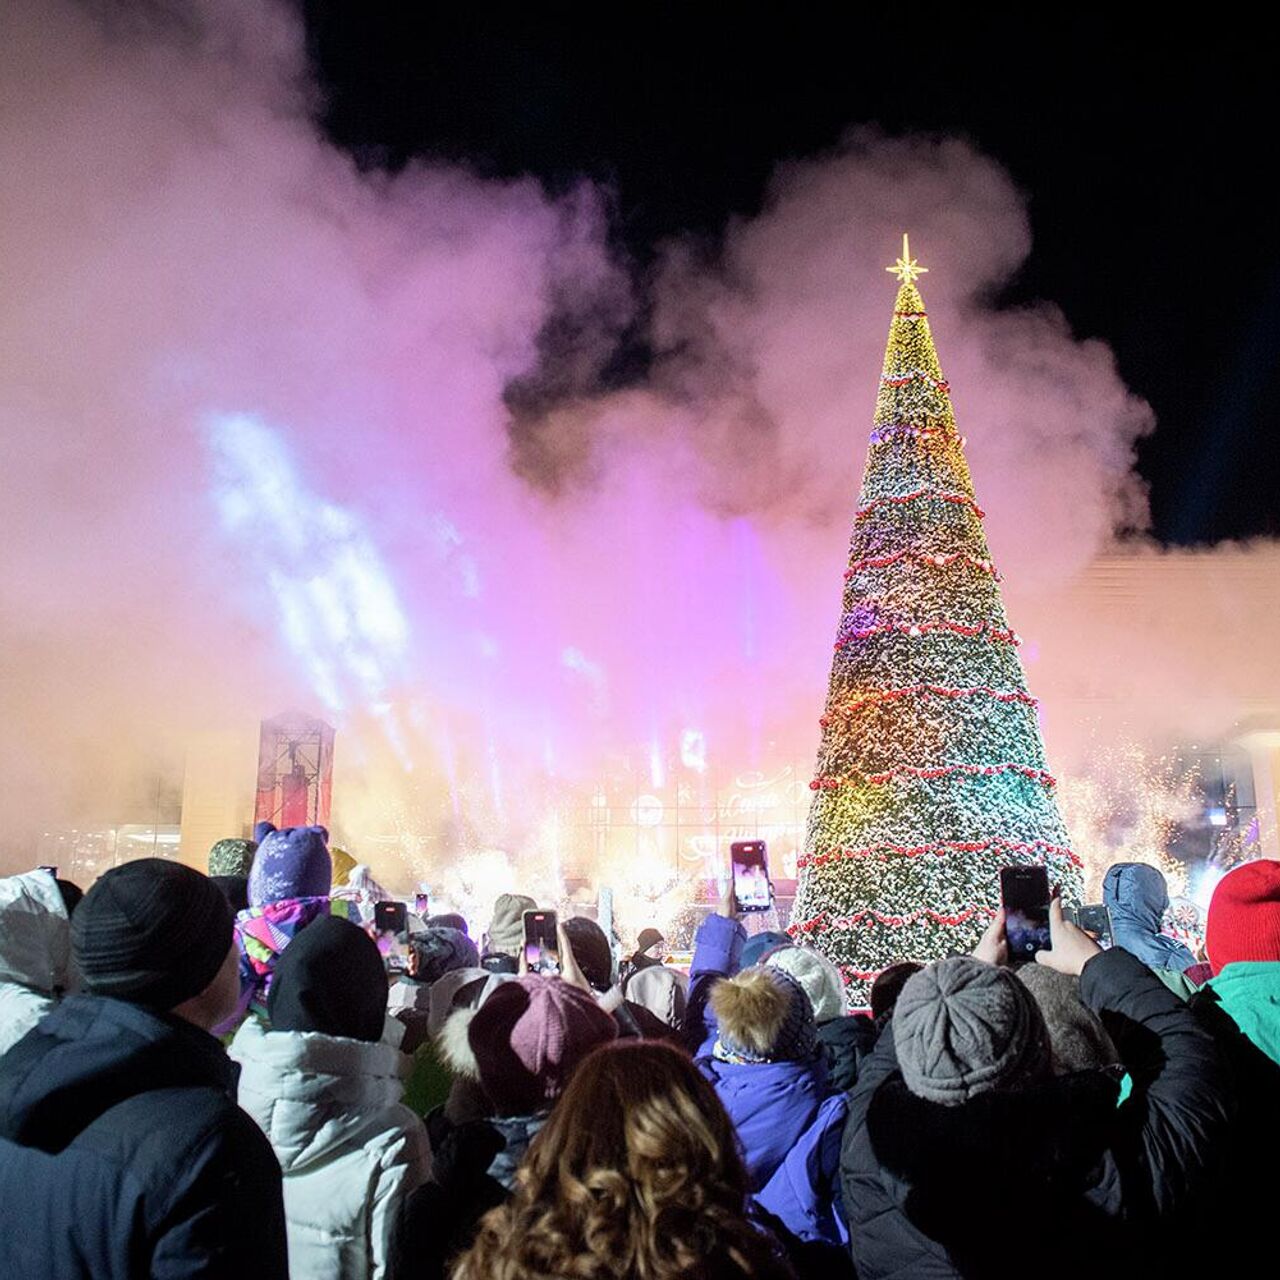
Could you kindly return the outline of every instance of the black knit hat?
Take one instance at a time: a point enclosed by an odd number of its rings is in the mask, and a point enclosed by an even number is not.
[[[613,954],[608,939],[598,923],[586,917],[571,917],[563,922],[564,931],[569,940],[574,956],[583,975],[594,990],[603,993],[611,988],[613,981]]]
[[[278,958],[266,1007],[273,1030],[316,1033],[377,1043],[385,1027],[388,986],[385,967],[376,943],[359,927],[340,917],[320,916],[296,935]]]
[[[232,944],[232,915],[222,894],[208,877],[183,864],[148,857],[108,870],[89,890],[72,918],[73,956],[86,991],[162,1010],[171,1009],[203,991],[217,975]]]

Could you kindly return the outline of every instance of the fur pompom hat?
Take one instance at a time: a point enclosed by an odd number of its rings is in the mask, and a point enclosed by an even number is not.
[[[815,1053],[817,1042],[816,1026],[812,1005],[802,986],[784,970],[769,966],[755,966],[717,983],[711,994],[710,1004],[718,1026],[718,1036],[713,1053],[718,1059],[731,1062],[756,1063],[805,1060]]]

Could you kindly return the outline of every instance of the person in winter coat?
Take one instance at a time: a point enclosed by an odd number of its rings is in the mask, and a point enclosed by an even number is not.
[[[454,1079],[443,1061],[431,1033],[430,1003],[433,986],[447,974],[458,971],[477,972],[479,963],[479,949],[466,935],[451,927],[433,926],[411,934],[409,939],[407,972],[392,986],[388,999],[388,1010],[406,1029],[400,1049],[412,1058],[412,1066],[405,1090],[405,1104],[422,1117],[448,1099]]]
[[[187,867],[160,859],[142,859],[110,870],[94,884],[75,913],[72,929],[73,962],[82,984],[0,1060],[0,1275],[39,1280],[248,1276],[286,1280],[287,1264],[280,1169],[263,1133],[235,1103],[235,1068],[211,1031],[236,1003],[239,985],[230,911],[210,879]]]
[[[473,969],[479,966],[479,951],[474,942],[464,933],[452,927],[430,925],[408,935],[407,971],[391,986],[387,1006],[395,1013],[410,1010],[426,1014],[429,1008],[431,986],[446,973],[459,969]],[[411,1044],[405,1047],[410,1053],[416,1045]]]
[[[238,1015],[251,1008],[258,1016],[266,1017],[266,1004],[277,959],[294,937],[311,922],[330,913],[331,863],[327,847],[327,830],[319,826],[278,829],[265,822],[257,825],[258,845],[248,880],[249,907],[236,916],[236,936],[241,955],[241,1001]]]
[[[429,1043],[433,1053],[430,1063],[438,1072],[438,1078],[416,1068],[406,1089],[406,1104],[430,1120],[434,1112],[439,1124],[449,1127],[492,1116],[492,1105],[480,1084],[478,1066],[468,1038],[470,1023],[476,1012],[496,987],[516,976],[477,968],[451,971],[432,984],[428,1026]],[[417,1085],[416,1096],[411,1092]]]
[[[63,896],[52,873],[40,870],[0,879],[0,1056],[16,1043],[52,1009],[70,984],[70,923]]]
[[[677,1039],[681,1033],[687,1000],[688,977],[673,968],[653,963],[631,974],[623,990],[626,1000],[633,1006],[638,1006],[648,1011],[672,1033],[671,1039]]]
[[[493,972],[516,973],[524,939],[523,912],[538,909],[535,900],[525,895],[505,893],[495,899],[492,917],[484,936],[484,945],[482,949],[482,967]]]
[[[738,1131],[755,1200],[801,1240],[843,1244],[848,1237],[839,1200],[839,1151],[846,1110],[845,1096],[830,1085],[809,998],[797,981],[782,969],[767,965],[752,967],[716,984],[710,998],[718,1034],[711,1054],[698,1060]]]
[[[1276,1153],[1280,1146],[1280,1010],[1280,862],[1260,858],[1231,870],[1217,885],[1206,916],[1205,947],[1214,976],[1187,1002],[1191,1013],[1213,1037],[1232,1068],[1238,1113],[1222,1152],[1222,1172],[1203,1201],[1205,1255],[1201,1262],[1221,1274],[1246,1274],[1253,1262],[1253,1243],[1246,1233],[1216,1230],[1225,1221],[1266,1221],[1273,1210]]]
[[[652,1280],[784,1280],[793,1275],[777,1243],[747,1219],[748,1183],[729,1120],[711,1089],[681,1051],[663,1044],[631,1039],[596,1049],[581,1065],[548,1122],[530,1148],[514,1196],[485,1217],[473,1247],[459,1260],[454,1280],[539,1280],[547,1276],[604,1277],[642,1276]]]
[[[1140,863],[1118,863],[1109,868],[1103,880],[1103,900],[1111,920],[1113,944],[1124,948],[1153,970],[1180,973],[1196,964],[1195,958],[1185,946],[1162,932],[1164,916],[1170,905],[1166,881],[1159,869]]]
[[[903,987],[908,979],[915,973],[923,969],[924,965],[916,961],[901,961],[890,965],[879,973],[872,983],[869,994],[870,1016],[877,1026],[882,1026],[892,1012]]]
[[[626,1037],[673,1038],[674,1034],[668,1025],[641,1004],[627,998],[614,982],[612,949],[604,932],[596,922],[584,917],[573,917],[563,921],[561,928],[571,947],[578,966],[601,1006],[614,1017],[620,1035]]]
[[[533,1138],[544,1125],[553,1103],[564,1092],[575,1069],[592,1049],[616,1038],[616,1024],[586,990],[560,978],[526,975],[497,984],[470,1020],[467,1033],[482,1085],[494,1109],[492,1118],[453,1125],[438,1111],[428,1121],[433,1157],[432,1179],[409,1198],[398,1252],[402,1273],[426,1280],[443,1280],[453,1259],[470,1247],[481,1216],[506,1201],[515,1186],[516,1172]]]
[[[1001,911],[973,956],[937,961],[907,980],[889,1024],[850,1095],[841,1177],[859,1280],[905,1277],[1008,1277],[1012,1263],[1045,1278],[1076,1276],[1093,1259],[1114,1275],[1138,1274],[1149,1265],[1157,1234],[1173,1232],[1210,1177],[1214,1151],[1228,1130],[1231,1108],[1229,1079],[1213,1043],[1177,997],[1136,958],[1120,947],[1104,952],[1066,920],[1056,899],[1049,914],[1053,949],[1036,957],[1063,973],[1080,974],[1080,998],[1106,1021],[1135,1086],[1131,1100],[1118,1107],[1118,1072],[1089,1070],[1054,1077],[1050,1036],[1035,1000],[1010,969]]]
[[[270,1031],[253,1018],[241,1026],[228,1053],[241,1066],[239,1101],[268,1137],[282,1168],[291,1280],[385,1280],[391,1273],[392,1241],[406,1197],[429,1176],[430,1156],[422,1121],[400,1101],[410,1061],[384,1040],[386,978],[378,947],[364,931],[344,919],[320,918],[299,935],[280,957],[268,1001]]]
[[[829,1082],[834,1089],[843,1092],[852,1087],[856,1079],[859,1064],[874,1048],[879,1033],[872,1020],[864,1014],[847,1015],[843,982],[839,971],[833,963],[817,951],[788,944],[770,951],[765,961],[766,966],[776,967],[791,975],[803,988],[814,1010],[818,1039],[826,1058]]]

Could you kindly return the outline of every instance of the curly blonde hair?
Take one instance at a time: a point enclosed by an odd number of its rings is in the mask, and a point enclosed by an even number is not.
[[[512,1199],[483,1218],[473,1246],[456,1264],[452,1280],[619,1280],[788,1280],[793,1274],[771,1238],[756,1230],[745,1217],[749,1186],[731,1122],[711,1086],[683,1052],[660,1042],[630,1040],[599,1047],[581,1063],[547,1123],[528,1149]]]

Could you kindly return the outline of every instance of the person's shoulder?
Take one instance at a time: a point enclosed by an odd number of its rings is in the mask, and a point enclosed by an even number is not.
[[[275,1161],[269,1142],[252,1118],[220,1089],[196,1085],[149,1090],[122,1101],[98,1118],[79,1135],[74,1145],[126,1163],[140,1180],[148,1181],[182,1175],[213,1159],[224,1157],[232,1161]]]

